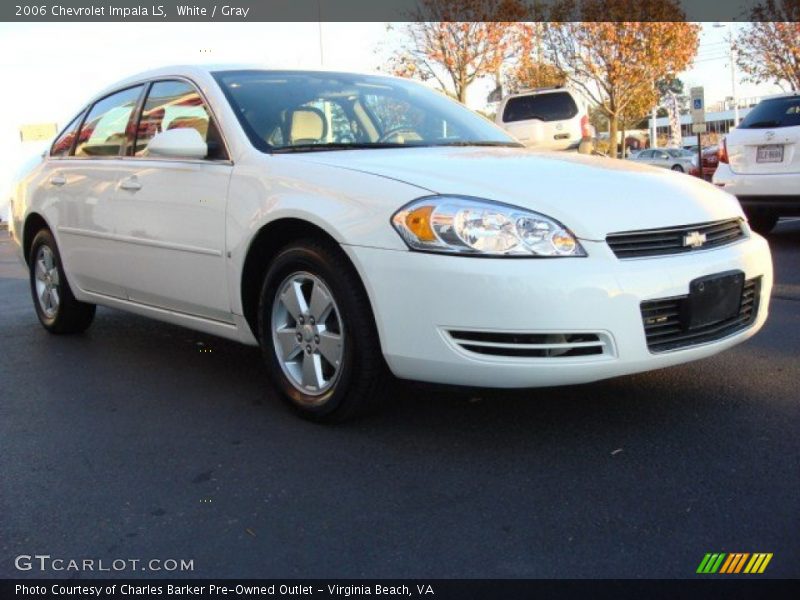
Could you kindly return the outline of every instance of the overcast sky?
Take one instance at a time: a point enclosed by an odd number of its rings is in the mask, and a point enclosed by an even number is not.
[[[376,70],[398,39],[398,31],[387,31],[386,23],[324,23],[321,27],[316,23],[173,23],[9,24],[0,24],[0,72],[5,89],[0,102],[0,215],[4,215],[10,179],[25,158],[41,150],[42,144],[19,143],[19,126],[23,124],[55,122],[61,125],[95,92],[133,73],[168,64],[203,63],[258,63],[287,68],[326,68],[367,72]],[[688,87],[704,84],[707,104],[731,95],[731,82],[728,64],[727,25],[717,28],[705,23],[695,67],[680,75]],[[472,108],[483,108],[491,83],[473,86],[468,102]],[[781,91],[773,86],[757,86],[742,84],[739,88],[739,97],[757,96]],[[320,30],[322,39],[322,54],[320,50]]]

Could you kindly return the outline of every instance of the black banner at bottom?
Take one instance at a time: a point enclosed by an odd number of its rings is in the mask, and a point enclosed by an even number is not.
[[[766,598],[776,600],[800,598],[800,580],[724,578],[681,580],[472,580],[250,580],[210,579],[176,580],[71,579],[61,580],[48,579],[8,580],[0,581],[0,597],[4,600],[34,598],[38,599],[77,600],[91,599],[118,600],[137,598],[166,599],[211,599],[242,600],[315,598],[321,600],[401,599],[462,600],[494,599],[498,600],[596,598],[665,600],[692,598],[715,599]]]

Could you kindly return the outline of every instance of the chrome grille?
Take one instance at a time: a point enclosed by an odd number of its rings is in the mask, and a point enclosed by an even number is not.
[[[720,339],[749,327],[755,320],[758,310],[760,295],[761,277],[745,281],[739,312],[733,318],[692,329],[685,326],[684,305],[689,296],[682,296],[641,302],[641,312],[648,348],[654,353],[684,348]]]
[[[607,236],[606,241],[616,256],[621,259],[662,256],[715,248],[733,243],[745,237],[742,219],[730,219],[728,220],[675,227],[614,233]],[[693,240],[698,245],[690,245]]]
[[[517,333],[474,331],[448,331],[449,335],[458,346],[464,350],[475,353],[492,356],[536,358],[555,357],[569,357],[599,355],[610,353],[609,343],[598,334],[590,333]]]

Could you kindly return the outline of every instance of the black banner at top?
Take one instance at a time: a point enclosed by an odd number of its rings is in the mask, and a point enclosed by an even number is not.
[[[235,22],[395,22],[428,21],[752,21],[800,21],[800,0],[224,0],[13,0],[0,3],[0,21],[9,22],[199,22],[206,21]]]

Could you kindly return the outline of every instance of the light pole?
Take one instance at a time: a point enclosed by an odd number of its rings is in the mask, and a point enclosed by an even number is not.
[[[650,137],[650,148],[658,148],[657,133],[657,120],[658,102],[653,107],[651,116]],[[653,83],[654,89],[658,90],[654,79]]]
[[[318,10],[318,35],[319,49],[320,67],[324,67],[323,37],[322,26],[322,14],[321,0],[318,0],[317,6]]]
[[[737,85],[735,69],[735,50],[733,36],[732,23],[728,22],[727,24],[728,30],[729,54],[729,58],[731,77],[732,94],[734,109],[734,127],[739,126],[739,116],[737,92]],[[726,27],[724,23],[714,23],[713,27],[718,28]]]

